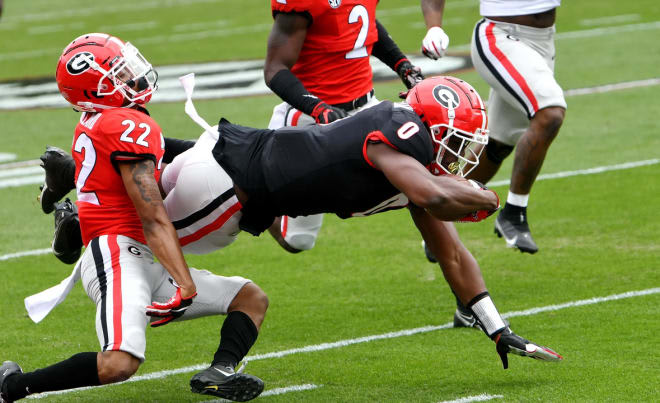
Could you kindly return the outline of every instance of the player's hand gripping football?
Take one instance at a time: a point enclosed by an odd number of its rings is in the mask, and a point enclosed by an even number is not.
[[[174,295],[165,303],[152,302],[152,305],[146,306],[146,315],[154,317],[160,317],[161,319],[151,323],[151,327],[156,327],[164,325],[183,315],[193,302],[193,298],[197,295],[197,292],[186,298],[181,297],[181,288],[177,287]]]
[[[399,63],[395,70],[408,90],[412,88],[418,83],[425,79],[420,68],[411,64],[408,60],[405,59]]]
[[[329,123],[334,121],[348,116],[346,112],[342,109],[331,106],[322,101],[320,101],[313,109],[310,115],[315,119],[316,123],[325,124]]]
[[[449,38],[441,27],[435,26],[430,28],[422,42],[422,53],[429,58],[435,60],[444,56],[449,44]]]
[[[537,345],[517,335],[511,331],[508,326],[501,332],[495,336],[494,340],[496,344],[496,350],[502,361],[504,370],[508,368],[508,359],[507,354],[514,354],[544,361],[548,361],[555,362],[563,360],[562,356],[551,349],[547,347]]]
[[[479,182],[474,180],[467,180],[474,188],[486,191],[492,192],[497,199],[497,208],[490,210],[480,210],[473,212],[458,220],[458,222],[477,222],[481,221],[485,219],[497,211],[500,207],[500,201],[499,197],[496,192],[495,192]]]

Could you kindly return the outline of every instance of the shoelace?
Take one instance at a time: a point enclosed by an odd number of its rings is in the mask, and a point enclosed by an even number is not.
[[[245,360],[243,361],[238,369],[238,370],[235,371],[236,374],[242,373],[244,370],[248,362],[247,359],[243,359]]]

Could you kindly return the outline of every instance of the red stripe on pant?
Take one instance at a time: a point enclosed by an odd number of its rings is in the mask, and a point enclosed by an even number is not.
[[[494,23],[488,23],[486,30],[486,35],[491,53],[495,56],[505,69],[518,85],[527,97],[532,106],[535,114],[538,110],[538,103],[533,93],[520,73],[516,69],[510,61],[496,45],[496,39],[493,33]]]
[[[224,225],[229,218],[242,208],[242,205],[238,202],[237,202],[220,215],[218,218],[211,223],[203,227],[192,234],[180,238],[180,244],[182,247],[198,240],[204,236],[218,229]]]
[[[108,244],[111,256],[111,260],[113,276],[113,305],[112,309],[113,315],[113,344],[110,350],[119,350],[122,342],[122,298],[121,275],[121,267],[119,259],[120,253],[120,249],[117,240],[117,235],[108,235]]]

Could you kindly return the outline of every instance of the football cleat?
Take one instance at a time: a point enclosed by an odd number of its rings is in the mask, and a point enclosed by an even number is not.
[[[39,199],[42,210],[47,214],[51,213],[55,208],[55,203],[59,202],[69,191],[75,188],[74,178],[75,176],[75,163],[72,157],[58,147],[49,146],[44,153],[40,156],[41,162],[41,166],[45,171],[45,182],[41,187],[41,192]]]
[[[533,254],[537,252],[538,248],[531,235],[526,216],[525,208],[513,214],[505,214],[506,208],[500,213],[495,221],[495,227],[494,231],[497,236],[505,239],[506,243],[509,248],[516,248],[522,252]],[[511,215],[519,215],[511,220]]]
[[[64,202],[55,204],[54,222],[55,226],[54,237],[52,243],[52,249],[55,256],[65,264],[72,264],[76,262],[80,256],[83,244],[81,234],[80,225],[77,208],[67,197]]]
[[[5,380],[11,375],[23,373],[21,367],[16,363],[12,361],[5,361],[0,367],[0,403],[9,403],[14,401],[10,400],[7,394],[5,384]]]
[[[422,240],[422,244],[424,251],[425,255],[427,259],[430,263],[438,263],[438,260],[430,250],[425,242],[425,241]]]
[[[242,373],[244,365],[236,371],[231,367],[220,364],[215,364],[191,377],[191,392],[215,396],[233,401],[240,401],[240,402],[252,400],[261,394],[264,388],[264,384],[262,380],[255,376]]]
[[[464,312],[457,308],[454,315],[453,326],[455,328],[475,328],[483,331],[481,324],[477,318],[473,314]]]
[[[508,361],[507,354],[514,354],[544,361],[550,361],[555,362],[563,360],[562,356],[549,348],[537,345],[513,333],[508,326],[504,330],[495,337],[496,346],[496,350],[502,361],[504,369],[508,369]]]

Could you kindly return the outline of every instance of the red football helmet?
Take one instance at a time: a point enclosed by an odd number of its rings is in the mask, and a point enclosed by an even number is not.
[[[465,176],[478,165],[481,152],[488,141],[487,118],[485,107],[479,95],[471,85],[460,79],[448,76],[439,76],[425,79],[412,88],[406,96],[406,101],[420,117],[430,131],[434,145],[435,162],[431,164],[430,170],[435,175],[443,174],[443,172]]]
[[[150,64],[133,45],[110,35],[101,33],[89,33],[74,39],[62,52],[56,70],[56,80],[60,91],[64,98],[80,111],[96,111],[109,108],[124,107],[147,103],[156,89],[158,76]]]

